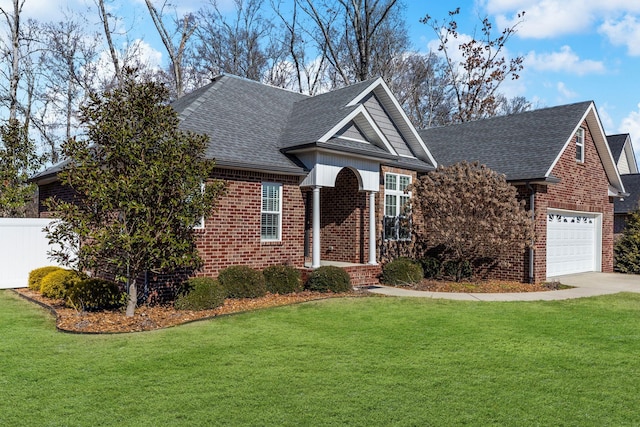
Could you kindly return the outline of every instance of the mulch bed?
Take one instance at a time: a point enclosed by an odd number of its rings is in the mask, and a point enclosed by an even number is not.
[[[79,333],[119,333],[147,331],[165,328],[204,319],[265,308],[288,305],[309,301],[336,297],[371,296],[367,291],[357,291],[341,294],[306,292],[287,295],[268,294],[264,297],[252,299],[227,299],[222,307],[211,310],[195,311],[177,310],[170,306],[140,306],[133,317],[126,317],[122,310],[90,312],[82,312],[65,306],[63,301],[46,298],[39,293],[26,288],[15,289],[18,294],[47,308],[56,316],[56,326],[60,331]],[[401,287],[418,290],[440,292],[491,293],[522,292],[536,292],[563,289],[567,287],[556,283],[549,283],[532,285],[515,282],[492,282],[460,283],[431,280],[424,280],[420,283]]]
[[[399,287],[420,291],[441,292],[472,293],[507,293],[538,292],[565,289],[570,287],[556,282],[549,282],[534,284],[506,281],[457,282],[452,282],[437,280],[431,280],[425,279],[418,283]]]
[[[60,331],[79,333],[118,333],[147,331],[165,328],[204,319],[265,308],[288,305],[315,300],[338,297],[367,295],[369,293],[359,292],[336,294],[331,293],[303,292],[287,295],[268,294],[264,297],[252,299],[227,299],[223,306],[215,309],[198,311],[177,310],[171,306],[145,306],[137,307],[134,317],[126,317],[123,310],[84,312],[66,307],[63,300],[56,300],[43,297],[40,293],[26,288],[20,288],[15,290],[18,294],[47,308],[56,316],[56,326]]]

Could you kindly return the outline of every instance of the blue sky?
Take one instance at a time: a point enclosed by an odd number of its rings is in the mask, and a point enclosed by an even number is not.
[[[518,30],[507,46],[508,57],[523,56],[525,60],[520,79],[509,82],[502,89],[507,96],[524,96],[540,108],[588,100],[594,100],[607,134],[631,133],[637,155],[640,159],[640,0],[495,0],[415,1],[407,0],[406,17],[414,49],[424,51],[434,46],[435,37],[431,28],[418,21],[427,14],[439,19],[446,19],[448,11],[460,6],[461,12],[457,20],[461,34],[472,34],[480,29],[481,19],[486,16],[490,18],[496,32],[516,22],[518,12],[525,11],[524,19],[518,26]],[[113,7],[118,7],[116,13],[125,15],[128,25],[135,29],[134,37],[142,37],[148,45],[147,53],[152,61],[165,61],[166,55],[146,10],[143,0],[113,0]],[[60,9],[84,10],[95,5],[92,0],[26,0],[25,11],[27,15],[40,19],[54,19],[62,16]],[[207,2],[198,0],[174,0],[181,12],[196,10]],[[231,0],[220,0],[221,8],[231,4]],[[11,0],[0,0],[0,6],[6,6]],[[154,0],[158,5],[163,0]]]

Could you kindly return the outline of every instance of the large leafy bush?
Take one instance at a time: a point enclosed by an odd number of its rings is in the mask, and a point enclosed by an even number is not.
[[[499,264],[506,264],[506,255],[511,251],[523,250],[532,244],[534,235],[533,218],[524,208],[525,200],[518,200],[516,188],[508,183],[503,175],[498,174],[485,166],[474,163],[464,162],[445,167],[441,166],[423,176],[413,184],[413,190],[415,207],[414,218],[420,216],[416,230],[418,239],[425,252],[437,247],[441,251],[438,255],[443,264],[448,262],[460,267],[454,272],[457,280],[461,280],[467,270],[464,265],[489,267]]]

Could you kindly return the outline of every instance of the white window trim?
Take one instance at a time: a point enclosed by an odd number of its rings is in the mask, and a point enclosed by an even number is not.
[[[195,230],[200,230],[205,229],[205,217],[203,214],[199,220],[194,227]],[[206,185],[204,181],[200,183],[201,192],[203,195],[206,189]]]
[[[586,133],[584,128],[580,127],[576,132],[575,138],[576,144],[576,149],[577,151],[579,146],[580,148],[580,159],[576,154],[576,161],[580,163],[584,163],[585,157],[585,135]]]
[[[262,182],[261,186],[260,197],[261,195],[260,202],[261,209],[260,212],[260,236],[261,242],[278,242],[282,241],[282,237],[283,203],[283,187],[282,183],[272,182]],[[269,238],[263,238],[262,231],[262,215],[266,213],[273,214],[278,214],[277,238],[273,239]],[[278,211],[265,211],[263,208],[264,205],[263,200],[263,191],[265,185],[272,186],[276,186],[278,189]]]
[[[412,176],[408,174],[403,174],[388,172],[386,172],[384,176],[384,206],[383,217],[387,219],[386,211],[387,213],[387,195],[391,195],[396,196],[396,204],[395,208],[396,214],[395,218],[399,218],[401,216],[402,208],[401,201],[402,197],[408,196],[410,201],[412,195],[411,191],[400,190],[400,177],[408,177],[410,186],[412,183]],[[387,176],[396,176],[396,189],[387,189]],[[407,241],[412,238],[399,238],[394,236],[390,237],[385,234],[385,240],[396,241]],[[384,229],[386,224],[382,224]]]

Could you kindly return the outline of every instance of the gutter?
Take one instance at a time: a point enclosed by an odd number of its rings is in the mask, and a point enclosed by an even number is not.
[[[529,249],[529,283],[534,283],[534,264],[535,266],[534,260],[535,250],[534,252],[535,237],[532,239],[531,246]],[[530,203],[532,220],[534,225],[534,232],[535,230],[535,193],[536,193],[530,182],[526,182],[526,187],[530,192]]]

